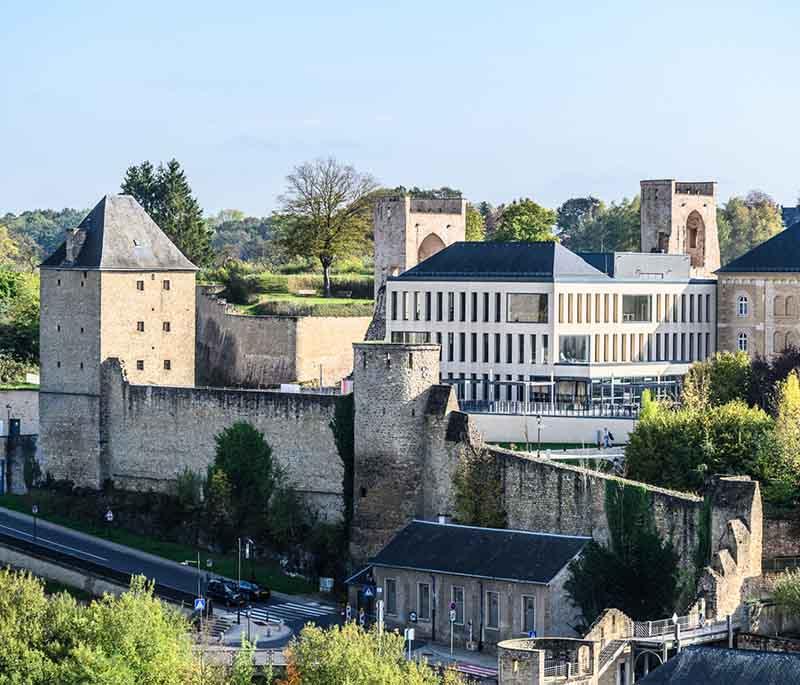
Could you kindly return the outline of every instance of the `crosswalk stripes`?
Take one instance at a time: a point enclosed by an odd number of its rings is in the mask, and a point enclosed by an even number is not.
[[[336,608],[324,605],[304,604],[289,602],[274,604],[264,607],[254,607],[250,609],[251,617],[258,620],[277,619],[282,619],[285,621],[292,621],[301,620],[306,621],[337,614]]]

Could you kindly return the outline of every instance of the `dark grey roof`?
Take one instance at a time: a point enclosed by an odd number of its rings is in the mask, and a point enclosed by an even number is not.
[[[524,531],[493,529],[420,521],[413,521],[400,531],[372,561],[375,566],[410,569],[485,578],[544,584],[550,582],[587,544],[590,538],[557,535]]]
[[[782,219],[785,227],[791,226],[800,220],[800,206],[788,207],[781,206]]]
[[[84,241],[74,261],[67,261],[66,242],[41,264],[42,268],[70,268],[88,270],[126,270],[193,271],[198,270],[178,249],[131,195],[105,195],[76,228],[76,235]]]
[[[685,649],[639,681],[643,685],[787,685],[791,683],[800,683],[800,654],[738,650],[708,647],[690,647]]]
[[[752,272],[795,272],[800,271],[800,223],[796,223],[772,237],[721,268],[718,272],[725,273]]]
[[[614,276],[614,264],[615,266],[614,252],[578,252],[577,254],[588,263],[595,268],[613,278]]]
[[[558,243],[549,241],[545,242],[457,242],[445,248],[404,273],[392,278],[399,280],[519,280],[536,281],[581,280],[607,280],[607,276],[580,257]]]

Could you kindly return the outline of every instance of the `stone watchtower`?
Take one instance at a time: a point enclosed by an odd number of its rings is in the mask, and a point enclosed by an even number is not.
[[[104,197],[76,228],[67,230],[65,242],[41,265],[40,362],[41,367],[39,455],[43,471],[58,479],[69,479],[82,486],[98,487],[108,475],[103,469],[101,415],[101,363],[112,356],[124,361],[127,376],[133,383],[190,386],[194,384],[195,326],[195,266],[179,251],[132,196],[110,195]]]
[[[435,518],[437,514],[449,513],[453,470],[458,461],[464,435],[469,431],[467,415],[459,412],[454,390],[448,385],[439,385],[439,344],[398,344],[378,342],[354,343],[354,507],[350,554],[357,560],[367,559],[382,548],[396,532],[414,518]]]
[[[466,222],[466,200],[462,198],[438,199],[414,198],[408,195],[382,198],[375,204],[373,218],[374,227],[375,287],[376,296],[388,277],[402,273],[444,248],[456,242],[465,240]]]
[[[672,180],[644,180],[640,182],[641,188],[641,251],[674,254],[686,254],[690,256],[691,276],[701,278],[714,278],[714,272],[720,268],[720,254],[716,215],[716,182],[684,182]]]

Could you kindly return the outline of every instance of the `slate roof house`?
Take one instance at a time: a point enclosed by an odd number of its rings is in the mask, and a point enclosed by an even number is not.
[[[383,599],[387,627],[415,627],[417,639],[429,639],[435,642],[449,642],[451,609],[453,613],[454,643],[463,647],[469,642],[491,648],[499,641],[535,633],[539,635],[575,635],[572,626],[578,623],[578,613],[563,589],[569,563],[580,554],[590,538],[514,530],[481,528],[445,523],[415,520],[402,529],[372,560],[368,567],[348,580],[351,607],[365,607],[367,613],[375,612],[374,598]]]

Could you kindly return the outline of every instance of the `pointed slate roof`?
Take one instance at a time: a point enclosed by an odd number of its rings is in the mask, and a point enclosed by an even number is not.
[[[376,566],[541,584],[547,584],[580,552],[591,538],[514,530],[485,528],[415,520],[402,529],[377,555],[371,563]]]
[[[556,281],[579,280],[608,280],[608,276],[595,268],[582,258],[555,241],[542,242],[457,242],[443,249],[409,270],[389,280],[499,280]]]
[[[717,273],[768,272],[800,272],[800,221],[772,237],[721,268]]]
[[[131,195],[105,195],[76,228],[76,237],[83,242],[74,260],[67,260],[66,241],[49,257],[41,264],[41,268],[71,268],[84,270],[181,271],[197,271],[196,267],[186,258]]]

